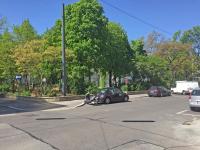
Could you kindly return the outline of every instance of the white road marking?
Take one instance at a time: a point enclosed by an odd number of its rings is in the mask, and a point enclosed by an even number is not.
[[[190,110],[185,110],[175,113],[178,114],[178,115],[188,111]]]

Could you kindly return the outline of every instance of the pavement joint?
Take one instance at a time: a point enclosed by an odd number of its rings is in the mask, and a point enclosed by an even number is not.
[[[9,123],[10,126],[25,133],[27,134],[34,139],[39,141],[48,145],[55,150],[60,150],[60,149],[49,143],[38,137],[37,137],[31,133],[25,130],[10,124]]]

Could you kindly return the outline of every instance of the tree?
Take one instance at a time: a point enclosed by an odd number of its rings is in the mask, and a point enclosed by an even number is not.
[[[175,32],[172,38],[172,41],[175,42],[179,42],[180,41],[181,35],[182,34],[180,30],[176,32]]]
[[[15,35],[17,43],[18,42],[24,42],[32,40],[38,38],[38,36],[35,30],[31,24],[30,23],[28,19],[27,19],[25,20],[24,20],[20,26],[15,26],[13,27],[13,31]]]
[[[85,77],[87,76],[90,82],[91,74],[91,70],[93,69],[97,72],[101,65],[99,62],[101,54],[104,49],[105,41],[105,31],[107,22],[107,18],[104,16],[103,7],[99,4],[97,0],[81,0],[74,4],[66,6],[66,30],[67,48],[73,52],[74,61],[69,67],[71,73],[68,78],[71,78],[73,82],[70,82],[72,85],[74,90],[78,93],[84,93],[85,81]],[[74,89],[75,85],[78,89]]]
[[[40,82],[42,79],[42,72],[40,64],[41,64],[42,58],[42,53],[44,52],[45,48],[44,41],[42,40],[30,40],[32,41],[27,41],[27,42],[22,44],[18,44],[13,50],[12,56],[15,61],[16,65],[17,65],[18,73],[22,75],[25,79],[25,80],[27,87],[30,83],[30,80],[28,81],[31,77],[39,79]]]
[[[192,78],[192,74],[195,72],[195,68],[193,65],[195,58],[194,54],[192,50],[191,44],[185,44],[178,42],[165,42],[167,43],[163,43],[158,46],[158,49],[155,54],[156,55],[162,58],[168,62],[168,67],[171,71],[172,77],[173,77],[171,82],[173,83],[174,81],[179,80],[185,80],[190,79]]]
[[[129,44],[127,35],[120,25],[112,22],[109,22],[107,26],[106,50],[102,52],[102,62],[103,70],[109,72],[109,86],[111,86],[111,80],[112,76],[114,76],[114,80],[116,80],[116,77],[120,77],[130,72],[131,53],[131,49]]]
[[[141,39],[137,40],[135,40],[131,41],[131,45],[130,43],[131,48],[133,51],[133,55],[135,55],[135,57],[139,55],[145,55],[146,53],[146,51],[144,49],[144,41]]]
[[[11,56],[12,52],[12,48],[14,48],[16,44],[13,39],[13,37],[11,33],[7,31],[6,29],[0,37],[0,86],[0,90],[4,90],[5,92],[5,89],[1,89],[3,88],[3,86],[8,88],[6,90],[9,90],[11,86],[12,88],[14,84],[14,81],[16,73],[16,66],[14,61]],[[14,91],[14,88],[11,89]]]
[[[6,27],[6,18],[5,17],[1,17],[0,15],[0,36],[5,29]]]
[[[61,20],[57,20],[55,23],[55,25],[44,33],[43,36],[44,40],[45,39],[47,47],[48,46],[60,47],[61,45],[61,36],[62,38],[61,34],[61,30],[62,24]]]
[[[42,62],[41,66],[42,70],[42,75],[45,79],[46,78],[48,84],[52,85],[54,84],[58,84],[61,78],[61,47],[48,46],[42,54]]]
[[[162,42],[166,41],[165,37],[160,33],[153,31],[152,33],[148,34],[147,38],[144,44],[145,44],[144,47],[144,48],[148,53],[152,53],[156,51],[157,49],[157,47],[159,43],[164,43]]]
[[[136,84],[135,87],[136,90],[141,90],[148,89],[150,86],[155,85],[161,85],[169,87],[170,86],[170,82],[171,76],[169,69],[168,71],[167,61],[166,61],[159,57],[153,55],[145,56],[139,55],[141,56],[137,56],[136,61],[136,67],[137,73],[136,71],[134,75],[133,73],[134,84]]]
[[[180,39],[181,42],[184,43],[191,43],[193,47],[194,50],[199,57],[200,55],[200,26],[196,26],[191,29],[184,32]]]

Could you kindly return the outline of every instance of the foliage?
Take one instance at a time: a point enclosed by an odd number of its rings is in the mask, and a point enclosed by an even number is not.
[[[193,65],[194,61],[195,61],[195,57],[193,53],[192,48],[190,44],[183,44],[179,42],[167,42],[159,45],[159,50],[155,54],[161,58],[163,58],[166,62],[167,60],[168,68],[170,69],[173,79],[172,77],[172,82],[174,82],[176,80],[188,80],[192,79],[192,75],[195,71],[197,66]]]
[[[31,24],[30,23],[28,19],[24,20],[20,26],[14,26],[13,30],[16,40],[16,41],[20,42],[24,42],[32,40],[38,38],[38,36],[35,30]]]
[[[191,29],[183,32],[183,33],[180,39],[181,42],[184,43],[191,43],[193,47],[194,50],[199,57],[200,55],[200,26],[195,26]]]
[[[123,85],[122,84],[121,89],[123,92],[127,92],[128,90],[128,85]]]
[[[107,35],[106,49],[102,52],[102,56],[103,56],[101,64],[104,71],[107,71],[111,73],[116,77],[121,77],[119,76],[124,75],[130,72],[130,68],[131,52],[132,54],[131,49],[129,44],[127,35],[120,25],[112,22],[109,22],[107,26]]]
[[[91,94],[97,94],[95,93],[99,92],[100,88],[99,90],[98,86],[92,83],[91,82],[88,86],[87,84],[88,88],[87,86],[86,92],[90,93]]]

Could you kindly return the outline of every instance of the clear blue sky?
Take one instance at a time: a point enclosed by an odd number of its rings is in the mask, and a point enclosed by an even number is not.
[[[196,25],[200,25],[200,11],[199,13],[200,0],[122,0],[103,0],[129,13],[142,19],[171,33],[173,33],[178,30],[185,30],[190,28]],[[0,15],[7,17],[9,25],[14,25],[20,24],[23,20],[28,18],[32,24],[39,34],[43,33],[46,29],[52,27],[56,19],[58,19],[61,15],[61,5],[63,1],[66,4],[73,3],[79,0],[0,0]],[[100,1],[104,8],[105,14],[110,20],[120,23],[123,27],[129,36],[129,40],[138,38],[142,36],[146,36],[150,31],[156,30],[116,10],[105,4]],[[164,33],[164,35],[169,36]]]

